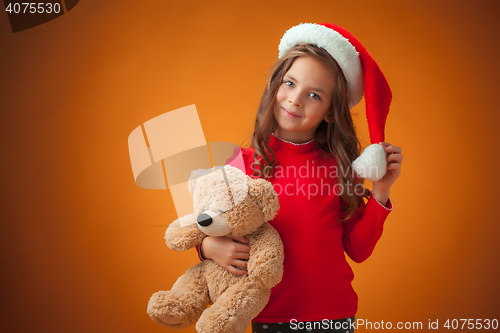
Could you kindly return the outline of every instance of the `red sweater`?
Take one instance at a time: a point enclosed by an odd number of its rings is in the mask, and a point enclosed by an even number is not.
[[[288,322],[292,319],[299,321],[320,321],[324,319],[332,320],[350,317],[356,314],[358,298],[351,285],[354,275],[345,257],[344,252],[354,261],[360,263],[369,257],[382,234],[384,221],[392,208],[390,200],[385,207],[371,196],[365,207],[359,207],[362,214],[345,222],[336,222],[341,218],[340,198],[337,194],[341,189],[337,184],[336,176],[341,174],[334,158],[328,159],[322,156],[314,141],[300,145],[291,144],[272,136],[269,145],[278,161],[273,176],[269,179],[278,194],[281,207],[275,219],[269,222],[278,230],[284,244],[285,257],[284,266],[284,275],[282,281],[272,289],[270,300],[265,308],[253,321],[263,323]],[[253,148],[243,149],[243,154],[247,175],[253,175]]]

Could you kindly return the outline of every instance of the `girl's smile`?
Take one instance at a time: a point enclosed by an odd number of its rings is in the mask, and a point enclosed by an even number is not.
[[[300,116],[294,112],[293,112],[282,107],[281,108],[285,114],[287,116],[293,118],[301,118],[301,116]]]
[[[296,143],[304,143],[314,138],[315,131],[323,119],[329,114],[334,83],[334,74],[329,70],[319,61],[311,57],[306,56],[297,58],[285,75],[282,83],[278,90],[275,101],[274,115],[279,126],[279,131],[277,136],[282,139]]]

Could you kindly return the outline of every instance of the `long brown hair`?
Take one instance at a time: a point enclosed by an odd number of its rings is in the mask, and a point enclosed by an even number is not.
[[[363,184],[364,180],[357,177],[352,171],[352,163],[360,154],[361,146],[356,134],[348,103],[347,84],[341,69],[327,51],[313,44],[300,44],[294,47],[275,63],[272,69],[257,112],[254,130],[250,146],[254,148],[254,175],[268,179],[274,172],[276,160],[272,149],[268,146],[271,134],[279,129],[274,113],[275,100],[278,90],[282,83],[284,76],[297,58],[306,56],[311,57],[319,61],[334,74],[335,80],[331,103],[328,114],[329,122],[322,120],[316,131],[314,138],[316,144],[324,153],[325,157],[335,156],[340,170],[338,177],[339,185],[344,189],[341,198],[344,221],[354,215],[362,202],[361,196],[368,197],[371,192],[362,186],[362,193],[355,193],[355,184]]]

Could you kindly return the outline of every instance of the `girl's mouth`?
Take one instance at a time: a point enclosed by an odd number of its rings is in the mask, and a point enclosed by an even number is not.
[[[282,107],[281,108],[282,110],[286,116],[293,118],[300,118],[301,116],[295,114]]]

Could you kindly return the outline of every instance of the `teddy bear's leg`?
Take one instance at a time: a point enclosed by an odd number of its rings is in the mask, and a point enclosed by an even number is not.
[[[269,300],[271,290],[258,287],[246,279],[241,282],[233,285],[226,290],[212,306],[204,311],[196,326],[197,332],[202,333],[243,333],[250,323],[263,309]]]
[[[170,328],[184,328],[194,324],[208,305],[209,301],[208,288],[204,277],[202,273],[202,262],[186,271],[175,283],[170,291],[160,291],[152,295],[149,301],[147,311],[153,321]]]

